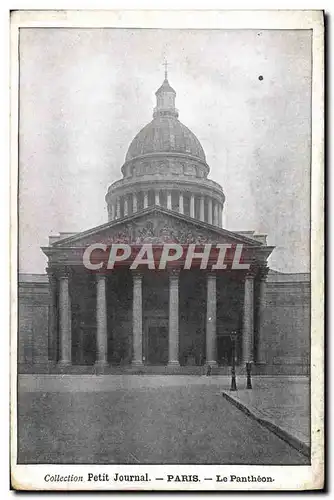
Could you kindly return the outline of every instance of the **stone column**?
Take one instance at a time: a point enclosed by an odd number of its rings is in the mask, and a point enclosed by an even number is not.
[[[210,198],[208,198],[208,223],[211,224],[212,224],[212,199]]]
[[[124,216],[128,216],[128,200],[127,196],[128,195],[124,196]]]
[[[207,273],[207,301],[206,324],[206,363],[213,366],[217,364],[216,359],[216,277],[215,273]]]
[[[184,214],[184,201],[183,194],[181,191],[179,194],[179,213]]]
[[[118,197],[116,201],[116,219],[119,219],[120,217],[120,198]]]
[[[254,326],[254,273],[251,271],[246,274],[245,280],[244,291],[243,325],[243,363],[253,362],[253,348]]]
[[[142,352],[142,276],[139,272],[134,272],[133,275],[133,359],[132,364],[135,365],[140,366],[143,364],[142,357],[143,353]]]
[[[190,217],[195,218],[195,201],[194,194],[191,194],[190,201]]]
[[[49,318],[49,338],[48,342],[49,350],[49,360],[56,362],[58,357],[57,342],[58,333],[57,324],[57,278],[55,274],[51,269],[47,269],[49,280],[51,300],[49,309],[50,313]]]
[[[157,191],[155,191],[155,205],[160,206],[160,193],[157,189]]]
[[[116,203],[112,202],[111,209],[111,220],[114,220],[115,218],[115,204]]]
[[[222,227],[222,206],[219,202],[218,207],[218,226],[221,227]]]
[[[133,193],[133,213],[136,213],[138,209],[137,193]]]
[[[201,221],[205,221],[205,217],[204,202],[204,196],[201,196],[200,199],[200,219]]]
[[[145,210],[148,206],[148,193],[146,190],[144,193],[144,200],[143,207]]]
[[[259,286],[258,309],[258,324],[257,359],[257,364],[266,364],[266,343],[265,320],[264,316],[266,305],[265,293],[266,289],[266,279],[269,268],[267,267],[263,267],[260,269],[259,280]]]
[[[169,356],[168,365],[179,366],[179,273],[176,269],[176,271],[171,271],[169,275]]]
[[[167,191],[167,208],[171,210],[172,208],[172,198],[171,191]]]
[[[59,362],[63,365],[67,365],[71,364],[71,354],[72,349],[71,344],[71,324],[70,319],[71,313],[69,291],[69,276],[66,271],[62,271],[59,276],[59,322],[60,344],[60,358]]]
[[[213,212],[213,225],[218,226],[218,202],[214,201]]]
[[[106,291],[106,277],[101,274],[97,274],[96,277],[97,282],[96,291],[96,322],[97,326],[96,341],[96,360],[95,364],[99,366],[103,366],[107,364],[107,314]]]

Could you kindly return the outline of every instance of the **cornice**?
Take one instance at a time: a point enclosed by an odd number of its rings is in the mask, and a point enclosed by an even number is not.
[[[113,196],[123,196],[128,194],[137,193],[142,191],[155,189],[164,190],[168,189],[189,191],[189,193],[193,193],[195,188],[197,194],[202,194],[216,199],[221,203],[225,203],[225,197],[222,186],[210,179],[196,178],[190,178],[184,177],[149,175],[151,176],[143,176],[139,178],[133,177],[117,181],[109,186],[105,199],[108,204]]]
[[[203,166],[209,173],[210,169],[208,164],[202,159],[196,156],[190,154],[184,153],[175,152],[169,151],[171,152],[157,152],[149,153],[137,156],[127,161],[122,165],[121,170],[123,174],[127,166],[131,165],[139,161],[150,159],[159,159],[157,160],[172,158],[183,159],[187,159],[193,161],[195,161]]]

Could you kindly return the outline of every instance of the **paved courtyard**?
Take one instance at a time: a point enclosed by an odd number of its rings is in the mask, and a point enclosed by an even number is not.
[[[131,464],[140,463],[265,464],[308,464],[307,458],[271,432],[249,417],[222,397],[222,389],[227,389],[229,381],[227,377],[208,377],[112,376],[102,377],[48,376],[20,376],[18,414],[19,440],[18,463],[99,463],[103,464],[118,463]]]

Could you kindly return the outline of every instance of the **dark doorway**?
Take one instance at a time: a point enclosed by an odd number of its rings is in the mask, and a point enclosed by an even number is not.
[[[217,355],[218,363],[222,365],[229,365],[229,367],[232,363],[232,341],[230,336],[222,336],[217,338]]]
[[[157,365],[166,365],[168,362],[168,328],[164,326],[149,326],[148,330],[147,349],[147,360],[148,364]]]
[[[226,335],[222,336],[217,336],[217,361],[219,365],[231,366],[232,362],[233,344],[232,339],[230,335]],[[241,349],[240,338],[236,340],[235,350],[236,349],[235,355],[236,359],[236,363],[239,364],[241,359]]]

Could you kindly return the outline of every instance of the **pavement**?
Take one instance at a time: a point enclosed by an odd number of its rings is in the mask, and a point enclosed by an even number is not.
[[[18,428],[19,440],[18,463],[163,463],[244,464],[266,464],[275,465],[308,464],[307,447],[309,443],[309,386],[307,377],[253,377],[253,390],[247,390],[245,377],[237,377],[238,392],[230,392],[230,376],[161,376],[144,375],[140,376],[124,375],[85,376],[65,375],[18,375]]]
[[[310,457],[310,385],[307,377],[277,377],[273,379],[264,377],[259,378],[254,377],[251,391],[246,389],[244,383],[240,385],[237,391],[223,390],[223,397],[249,416],[253,418],[258,422],[286,441],[296,449],[300,451],[306,456]]]

